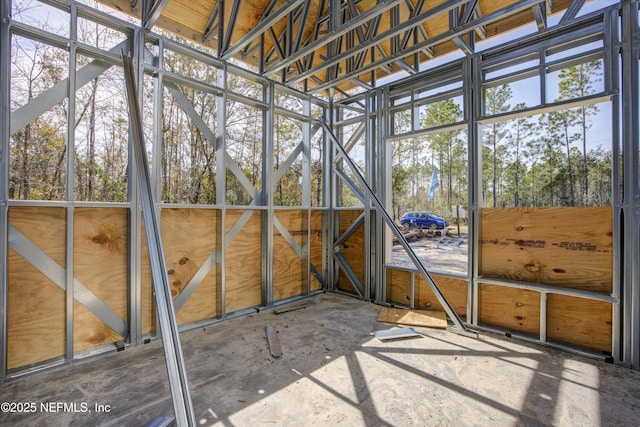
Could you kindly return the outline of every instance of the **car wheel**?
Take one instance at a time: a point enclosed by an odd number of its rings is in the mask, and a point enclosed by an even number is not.
[[[431,223],[429,226],[430,229],[432,230],[436,230],[437,228],[437,224],[435,223]]]

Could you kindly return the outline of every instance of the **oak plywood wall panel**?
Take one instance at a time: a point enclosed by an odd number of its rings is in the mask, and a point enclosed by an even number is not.
[[[218,287],[215,261],[209,270],[207,261],[211,255],[217,248],[216,230],[219,211],[211,209],[163,208],[161,212],[161,234],[172,298],[175,300],[185,289],[204,264],[208,271],[191,295],[176,313],[177,324],[186,324],[217,316],[217,309]]]
[[[612,215],[610,207],[560,207],[558,208],[502,208],[482,209],[481,213],[480,260],[480,274],[485,277],[500,278],[511,280],[538,283],[605,293],[610,293],[612,289],[613,268],[612,247]]]
[[[127,320],[128,281],[127,208],[76,208],[74,212],[74,277],[123,319]],[[111,328],[76,300],[74,304],[74,351],[81,351],[126,339]]]
[[[286,298],[306,293],[307,289],[307,263],[306,259],[301,259],[286,240],[277,227],[273,227],[273,300],[276,301]],[[273,213],[301,249],[307,240],[308,231],[306,211],[288,211],[277,211]]]
[[[365,269],[365,251],[364,242],[365,244],[364,221],[339,249],[341,253],[347,261],[356,275],[362,283],[364,283]],[[362,214],[362,210],[341,210],[339,213],[339,226],[340,234],[344,233],[356,220]],[[351,293],[356,293],[346,275],[340,269],[338,288],[343,291]]]
[[[540,327],[540,293],[535,291],[485,284],[481,284],[478,291],[479,297],[478,305],[479,313],[479,322],[533,335],[539,335]]]
[[[411,278],[412,272],[406,270],[391,268],[386,268],[386,302],[395,304],[410,305],[411,299]]]
[[[325,235],[323,227],[323,218],[325,217],[325,213],[321,211],[311,211],[310,228],[310,259],[311,263],[321,275],[324,275],[323,268],[323,262],[326,258],[326,254],[323,250],[323,236]],[[323,285],[312,273],[310,287],[311,291],[323,289]]]
[[[468,288],[467,280],[463,279],[453,278],[434,274],[431,276],[453,309],[459,316],[466,317]],[[429,286],[420,274],[416,274],[415,307],[417,309],[445,311],[439,302]]]
[[[610,303],[601,301],[584,299],[563,295],[548,295],[547,306],[547,335],[548,339],[574,344],[610,353],[612,346],[612,307]]]
[[[431,274],[434,281],[456,313],[462,317],[466,317],[468,288],[467,280]],[[411,276],[412,272],[407,270],[397,269],[391,267],[387,269],[387,302],[409,305],[411,301],[410,296]],[[427,283],[418,272],[414,272],[414,308],[421,310],[428,310],[445,311],[439,302]]]
[[[262,239],[261,234],[262,220],[260,211],[254,211],[251,217],[234,240],[228,244],[225,254],[226,267],[225,271],[226,301],[226,312],[231,312],[245,308],[261,305],[262,299]],[[225,222],[226,233],[228,233],[244,211],[240,210],[227,210]]]
[[[10,247],[8,253],[7,333],[7,368],[11,369],[24,367],[60,357],[65,355],[66,292],[28,261]],[[9,212],[9,223],[42,251],[62,269],[66,268],[66,212],[65,208],[21,207],[10,207]]]

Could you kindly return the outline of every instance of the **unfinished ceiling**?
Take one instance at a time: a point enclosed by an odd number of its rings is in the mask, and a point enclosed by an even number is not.
[[[466,53],[473,53],[475,42],[532,22],[545,29],[547,16],[569,8],[569,15],[575,15],[585,0],[396,0],[132,0],[99,0],[123,12],[141,17],[144,27],[150,29],[155,26],[212,48],[223,59],[236,58],[254,67],[259,73],[308,92],[318,92],[334,87],[345,91],[359,85],[367,90],[376,86],[376,81],[398,71],[417,72],[422,61],[460,49]]]

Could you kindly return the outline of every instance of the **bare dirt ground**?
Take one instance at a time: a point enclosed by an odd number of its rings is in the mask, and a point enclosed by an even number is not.
[[[457,227],[449,227],[444,236],[439,233],[432,234],[409,242],[412,249],[428,271],[453,273],[458,274],[467,274],[468,268],[468,236],[466,227],[461,227],[459,238],[457,232]],[[393,265],[405,267],[414,267],[413,263],[401,245],[395,244],[393,247]]]

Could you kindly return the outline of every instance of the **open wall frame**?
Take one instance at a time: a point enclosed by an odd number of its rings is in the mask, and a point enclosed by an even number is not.
[[[552,26],[542,19],[536,33],[484,51],[467,49],[462,57],[420,73],[417,66],[407,78],[352,94],[330,89],[327,100],[309,95],[222,60],[198,45],[146,30],[136,20],[94,9],[76,1],[38,1],[60,26],[52,26],[15,7],[19,2],[0,0],[0,311],[0,376],[3,380],[98,353],[142,345],[157,337],[151,276],[126,114],[121,106],[122,53],[135,59],[153,189],[177,319],[183,331],[308,297],[319,291],[335,291],[379,303],[438,310],[438,301],[413,268],[392,264],[392,236],[319,123],[327,123],[378,197],[393,209],[393,141],[459,132],[465,135],[465,184],[460,204],[468,214],[467,272],[433,271],[435,280],[457,314],[471,326],[558,347],[640,369],[640,222],[638,68],[640,39],[637,1],[626,1],[586,16],[571,16]],[[607,102],[611,110],[611,200],[598,206],[498,206],[495,188],[490,192],[482,185],[488,170],[482,141],[491,124],[588,105]],[[603,72],[602,83],[593,93],[559,101],[544,89],[549,80],[564,69],[586,61],[595,61]],[[534,102],[509,111],[493,112],[485,101],[492,89],[537,80],[539,95]],[[420,115],[442,101],[454,106],[460,114],[439,123],[426,123]],[[565,53],[596,43],[577,53]],[[557,223],[572,223],[570,231]]]

